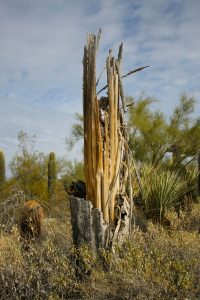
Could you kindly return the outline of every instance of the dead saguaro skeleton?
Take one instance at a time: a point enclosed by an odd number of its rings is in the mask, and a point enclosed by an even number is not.
[[[87,44],[84,49],[83,66],[83,105],[84,127],[84,158],[86,185],[86,200],[82,200],[73,197],[71,200],[72,222],[74,241],[78,246],[86,242],[96,248],[103,247],[120,239],[129,232],[132,213],[132,197],[130,167],[130,161],[128,145],[128,134],[125,120],[126,106],[123,89],[122,78],[145,68],[146,67],[139,68],[121,77],[120,66],[121,68],[123,44],[120,44],[118,58],[114,58],[110,49],[106,62],[107,78],[107,85],[97,93],[96,89],[97,85],[96,74],[96,60],[99,43],[100,35],[88,34]],[[99,93],[107,88],[107,96],[98,97]],[[126,194],[126,188],[128,185],[129,195]],[[89,205],[88,200],[91,202]]]

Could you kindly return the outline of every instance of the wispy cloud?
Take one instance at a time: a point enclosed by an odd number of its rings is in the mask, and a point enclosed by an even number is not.
[[[66,153],[65,145],[63,139],[67,133],[73,121],[73,113],[82,111],[82,56],[87,32],[97,32],[99,27],[103,28],[103,33],[98,60],[98,71],[102,71],[109,48],[113,48],[116,54],[120,42],[124,42],[124,56],[123,69],[124,73],[135,67],[149,64],[150,68],[134,76],[128,78],[124,81],[126,94],[138,97],[142,91],[161,100],[159,108],[168,114],[177,102],[181,92],[185,91],[199,98],[200,94],[199,56],[200,50],[200,41],[198,37],[200,29],[200,2],[196,0],[155,0],[151,1],[129,0],[125,1],[115,0],[86,1],[76,0],[72,1],[58,0],[0,0],[0,59],[1,63],[0,74],[0,117],[1,121],[0,128],[1,139],[0,146],[7,154],[8,160],[15,153],[17,141],[17,133],[22,129],[30,133],[35,133],[38,137],[38,149],[47,152],[53,149],[60,154]],[[197,105],[196,115],[200,115],[200,104]]]

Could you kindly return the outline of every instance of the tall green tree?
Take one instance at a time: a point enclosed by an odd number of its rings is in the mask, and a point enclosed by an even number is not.
[[[20,187],[25,193],[27,197],[36,196],[46,200],[48,195],[47,190],[47,158],[44,154],[39,152],[35,150],[35,142],[36,136],[27,136],[29,135],[21,130],[18,135],[18,140],[19,142],[18,146],[18,150],[9,165],[13,178]]]
[[[129,145],[134,154],[136,160],[142,162],[146,162],[150,163],[155,166],[162,160],[168,148],[168,138],[165,133],[167,129],[167,126],[164,114],[158,111],[154,111],[150,110],[150,105],[156,101],[152,98],[146,97],[148,98],[141,98],[137,101],[130,108],[128,112],[128,117],[129,137]]]
[[[54,192],[56,183],[57,176],[56,165],[56,157],[54,152],[50,152],[49,156],[48,167],[48,188],[50,195]]]
[[[175,148],[176,154],[176,159],[174,162],[174,167],[177,167],[184,162],[187,165],[193,161],[196,161],[200,147],[200,119],[196,118],[193,118],[193,112],[195,111],[195,107],[196,101],[194,97],[190,97],[185,93],[183,93],[180,98],[179,105],[176,106],[170,120],[167,133],[169,136],[171,142],[170,147]]]
[[[4,184],[5,180],[5,159],[3,151],[0,151],[0,186],[2,186]]]
[[[171,163],[171,167],[175,169],[181,167],[181,165],[187,165],[196,159],[200,148],[200,120],[191,118],[194,111],[196,100],[192,97],[188,96],[187,94],[183,93],[180,98],[180,102],[175,108],[169,120],[159,111],[152,111],[150,106],[155,101],[150,98],[141,98],[137,101],[136,101],[134,106],[130,107],[128,118],[128,125],[130,129],[130,136],[129,145],[137,161],[150,163],[154,166],[162,165],[169,161],[169,153],[173,153],[175,158]]]

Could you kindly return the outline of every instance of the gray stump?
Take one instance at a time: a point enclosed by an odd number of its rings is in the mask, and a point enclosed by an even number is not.
[[[79,247],[86,244],[92,249],[96,251],[102,248],[105,248],[106,244],[107,237],[108,231],[108,226],[104,223],[103,218],[102,212],[97,209],[93,207],[90,201],[78,198],[71,196],[70,198],[71,216],[71,220],[73,235],[73,242],[75,246]]]

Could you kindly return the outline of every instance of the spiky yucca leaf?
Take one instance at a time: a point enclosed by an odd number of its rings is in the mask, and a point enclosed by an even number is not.
[[[195,201],[197,199],[198,195],[198,178],[199,174],[198,167],[195,165],[189,165],[186,169],[186,174],[184,174],[184,178],[187,182],[188,189],[187,193],[188,195],[186,196],[190,196]]]
[[[141,194],[134,179],[133,186],[134,186],[133,190],[139,205],[145,211],[148,216],[162,219],[165,213],[165,211],[174,206],[177,206],[184,196],[187,190],[187,185],[186,181],[182,178],[175,172],[166,171],[158,168],[155,168],[151,165],[143,165],[140,170],[142,192]]]
[[[152,177],[151,182],[150,192],[148,196],[148,205],[150,210],[155,210],[156,214],[157,216],[159,211],[159,217],[162,218],[166,210],[170,208],[179,204],[187,189],[187,184],[177,173],[168,171],[159,171],[155,174],[156,175]]]

